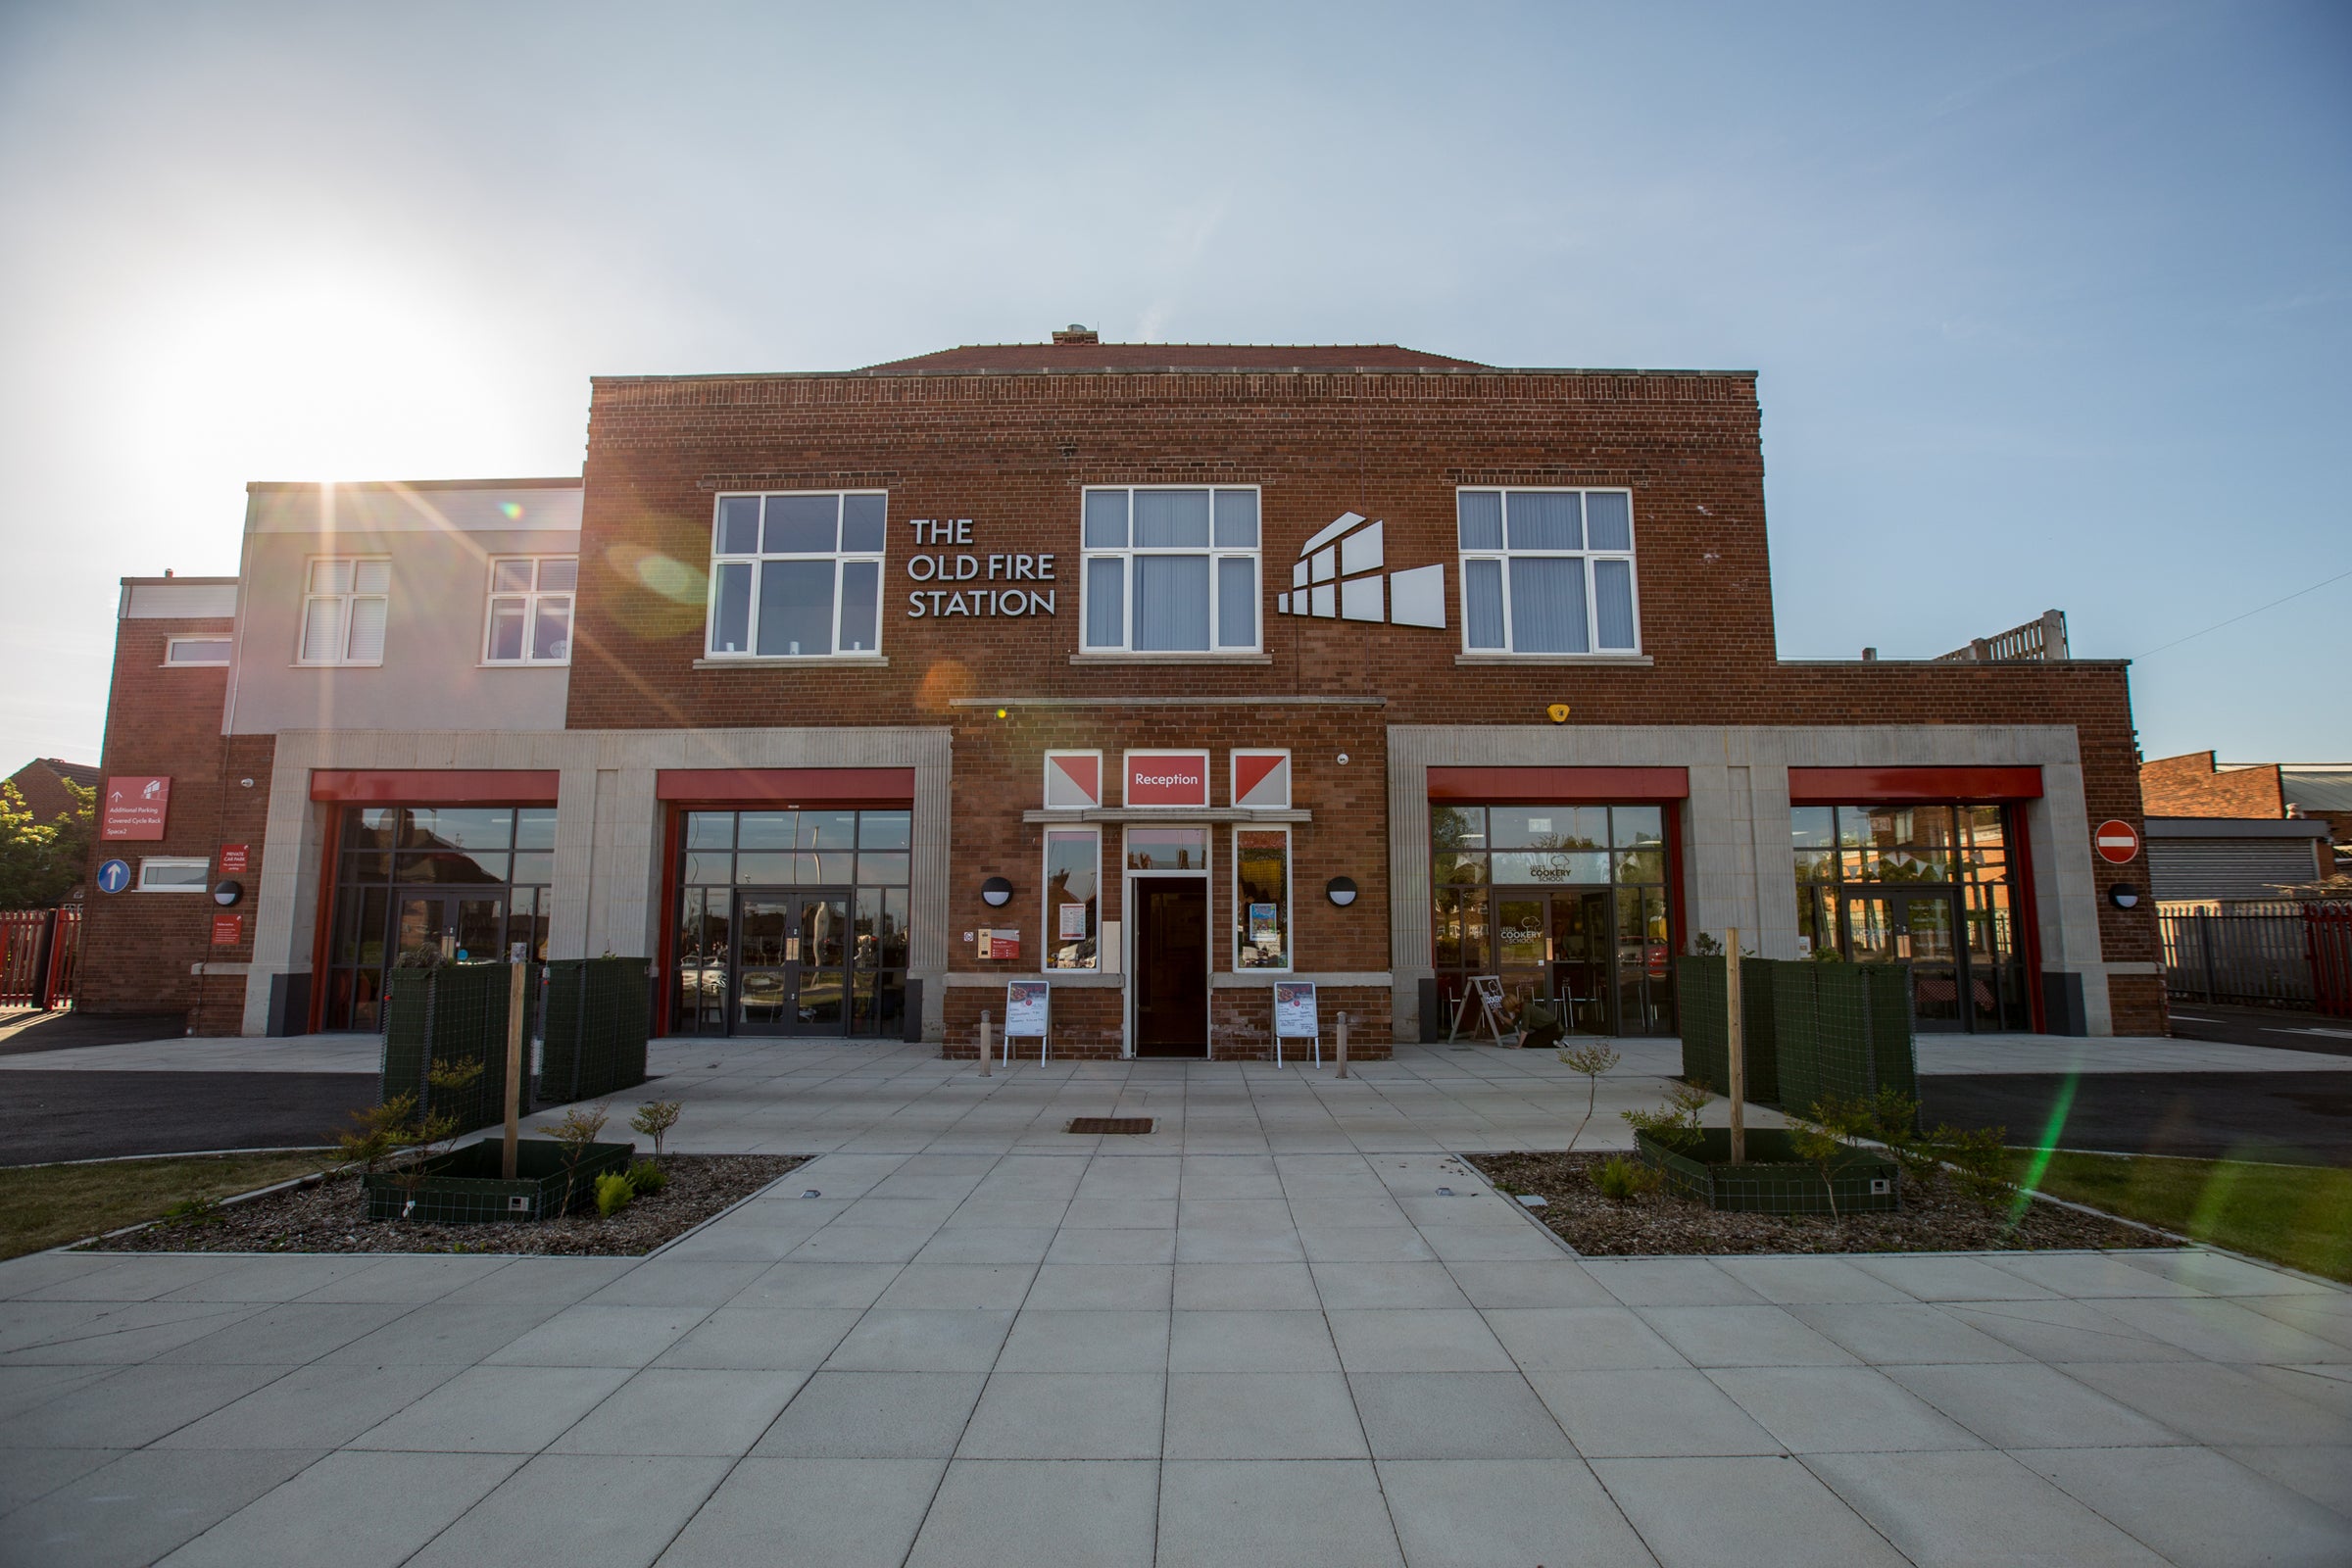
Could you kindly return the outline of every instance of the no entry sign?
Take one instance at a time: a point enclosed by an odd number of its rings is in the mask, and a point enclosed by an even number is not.
[[[2126,864],[2137,858],[2140,850],[2140,832],[2130,823],[2119,819],[2109,819],[2098,824],[2093,835],[2094,848],[2102,859],[2115,864]]]

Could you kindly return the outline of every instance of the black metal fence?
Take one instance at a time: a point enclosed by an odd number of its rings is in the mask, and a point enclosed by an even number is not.
[[[2265,906],[2160,911],[2168,995],[2175,1000],[2303,1008],[2341,1014],[2352,1010],[2352,906],[2283,904]]]

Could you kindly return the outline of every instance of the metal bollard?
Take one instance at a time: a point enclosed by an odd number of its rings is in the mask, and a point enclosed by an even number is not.
[[[1348,1076],[1348,1040],[1349,1020],[1348,1012],[1342,1010],[1338,1016],[1336,1047],[1337,1066],[1336,1076],[1343,1079]]]
[[[979,1049],[981,1077],[992,1076],[992,1056],[991,1038],[992,1016],[989,1011],[983,1010],[979,1033]]]

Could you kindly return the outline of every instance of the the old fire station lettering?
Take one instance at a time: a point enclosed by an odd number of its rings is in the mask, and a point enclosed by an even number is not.
[[[917,554],[907,560],[906,574],[914,581],[951,583],[1055,582],[1054,554]],[[936,588],[908,592],[908,618],[973,615],[1015,617],[1056,613],[1057,588],[977,587],[968,590]],[[909,519],[917,546],[972,544],[972,520]]]

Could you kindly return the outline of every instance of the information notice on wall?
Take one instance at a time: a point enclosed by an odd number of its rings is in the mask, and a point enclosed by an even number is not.
[[[1058,937],[1063,940],[1083,940],[1087,934],[1087,906],[1081,903],[1065,903],[1057,906],[1058,919]]]
[[[1295,980],[1276,982],[1274,988],[1275,1033],[1281,1039],[1313,1039],[1319,1036],[1315,982]]]
[[[1016,981],[1007,983],[1004,1034],[1005,1038],[1045,1038],[1048,1033],[1050,1017],[1050,983],[1042,981]]]

